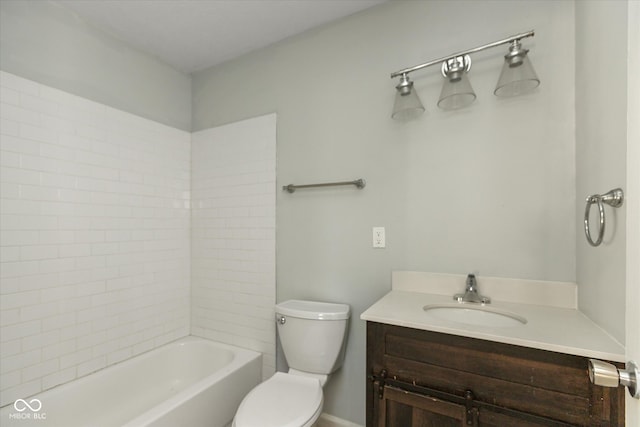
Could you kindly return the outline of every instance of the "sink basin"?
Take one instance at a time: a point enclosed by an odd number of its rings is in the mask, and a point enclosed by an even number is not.
[[[514,313],[504,310],[484,305],[478,305],[466,303],[456,303],[452,304],[439,304],[427,305],[423,307],[427,315],[431,316],[436,319],[466,324],[493,327],[510,327],[521,326],[527,323],[527,319]]]

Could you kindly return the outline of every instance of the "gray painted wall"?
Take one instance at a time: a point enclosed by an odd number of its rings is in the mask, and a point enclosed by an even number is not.
[[[604,193],[614,188],[625,187],[626,176],[627,122],[627,2],[584,1],[576,3],[576,107],[576,212],[581,218],[585,209],[585,199],[588,195]],[[626,236],[626,204],[616,210],[605,205],[606,231],[602,245],[596,248],[590,246],[585,239],[582,221],[578,221],[576,246],[577,260],[577,281],[580,285],[579,304],[582,311],[608,331],[621,342],[625,342],[625,308]],[[593,206],[591,220],[593,230],[592,235],[597,235],[598,227],[597,207]]]
[[[88,26],[48,2],[1,1],[0,69],[182,129],[199,130],[271,112],[278,112],[278,187],[288,184],[364,177],[368,184],[364,190],[338,189],[300,192],[293,195],[277,192],[277,261],[278,301],[294,297],[346,302],[353,308],[346,364],[328,384],[325,411],[363,424],[364,420],[364,323],[358,319],[361,312],[390,289],[391,270],[406,269],[502,276],[579,282],[582,308],[618,337],[622,333],[618,306],[624,284],[618,279],[589,281],[589,264],[603,265],[616,256],[624,230],[617,229],[615,241],[598,253],[585,246],[580,226],[584,195],[618,186],[617,172],[606,169],[593,185],[581,182],[591,160],[586,160],[581,131],[577,130],[578,146],[576,151],[574,124],[589,125],[605,116],[606,128],[618,133],[617,119],[607,113],[610,103],[599,109],[580,109],[593,95],[577,93],[579,106],[574,105],[575,82],[599,80],[598,91],[611,83],[604,71],[575,70],[575,55],[581,67],[598,36],[589,37],[587,29],[600,24],[596,1],[574,13],[574,2],[432,1],[395,1],[195,75],[194,80],[158,61]],[[446,114],[435,107],[441,84],[436,68],[412,75],[428,113],[417,121],[403,124],[389,120],[396,83],[387,77],[394,70],[535,27],[536,37],[525,42],[543,84],[534,94],[503,101],[491,96],[504,52],[499,48],[475,55],[470,79],[479,97],[472,108]],[[387,227],[387,249],[371,249],[371,226]],[[602,18],[610,30],[619,26],[616,8]],[[619,110],[619,98],[615,98],[612,114]],[[624,219],[617,217],[616,227],[624,226]],[[619,97],[620,81],[613,85]],[[611,71],[607,61],[598,64]],[[593,260],[603,252],[606,259]]]
[[[193,130],[198,130],[274,111],[278,113],[277,186],[359,178],[368,180],[364,190],[348,188],[300,191],[293,194],[277,191],[277,299],[306,298],[349,303],[353,309],[345,364],[327,384],[325,412],[364,424],[365,368],[365,323],[359,320],[360,313],[390,289],[390,271],[407,269],[449,273],[476,272],[485,275],[575,282],[575,251],[576,231],[574,115],[574,11],[572,2],[396,1],[193,75]],[[498,99],[492,95],[506,49],[494,49],[475,55],[470,78],[479,99],[469,109],[444,113],[435,106],[442,84],[437,67],[411,75],[429,113],[414,122],[400,124],[390,119],[396,82],[388,78],[392,71],[533,28],[537,37],[524,41],[543,84],[534,94],[512,99]],[[387,249],[371,249],[372,226],[386,226]]]
[[[148,55],[138,51],[85,23],[70,12],[47,1],[2,0],[0,4],[0,69],[52,87],[184,130],[190,130],[191,114],[190,76],[178,71]]]

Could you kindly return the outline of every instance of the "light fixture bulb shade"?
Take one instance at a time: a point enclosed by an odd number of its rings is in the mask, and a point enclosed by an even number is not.
[[[421,115],[425,110],[425,109],[418,96],[415,90],[412,87],[411,90],[403,92],[399,88],[396,93],[392,117],[394,120],[407,121],[413,119]]]
[[[450,72],[447,76],[443,85],[439,100],[437,104],[440,109],[447,110],[453,110],[465,107],[471,104],[476,99],[476,95],[471,85],[466,72],[458,72],[453,76]]]
[[[504,64],[498,81],[494,93],[497,97],[508,97],[520,95],[531,91],[540,85],[540,81],[527,55],[527,51],[523,51],[520,55],[514,57],[506,54]]]

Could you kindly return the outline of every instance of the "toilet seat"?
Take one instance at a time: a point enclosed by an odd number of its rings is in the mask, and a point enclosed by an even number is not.
[[[321,412],[323,403],[323,394],[321,385],[318,379],[277,372],[271,378],[255,387],[242,401],[234,419],[233,427],[307,427],[312,425],[318,418]]]

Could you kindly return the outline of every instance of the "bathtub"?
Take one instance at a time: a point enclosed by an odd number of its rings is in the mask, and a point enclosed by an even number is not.
[[[199,338],[189,336],[163,346],[69,383],[53,388],[38,395],[24,398],[0,409],[0,426],[118,427],[150,426],[159,427],[191,426],[224,427],[230,424],[243,397],[261,381],[261,354]]]

